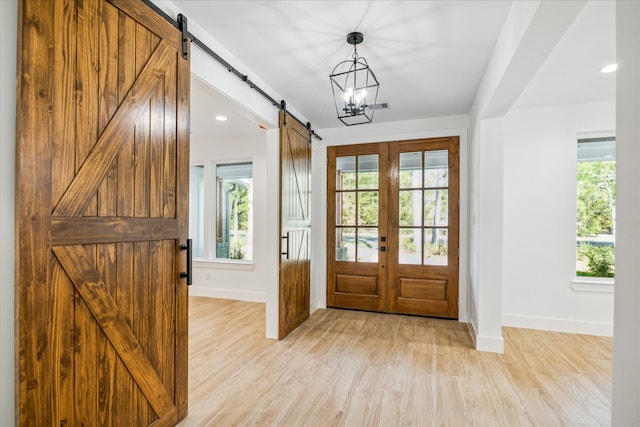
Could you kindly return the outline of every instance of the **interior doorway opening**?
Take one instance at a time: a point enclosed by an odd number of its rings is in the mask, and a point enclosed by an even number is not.
[[[272,261],[268,255],[268,229],[266,216],[259,214],[268,211],[267,182],[267,149],[268,129],[274,127],[249,109],[240,104],[194,72],[191,77],[191,149],[190,216],[189,237],[194,241],[193,284],[190,289],[190,295],[240,300],[267,303],[269,281],[265,280]]]

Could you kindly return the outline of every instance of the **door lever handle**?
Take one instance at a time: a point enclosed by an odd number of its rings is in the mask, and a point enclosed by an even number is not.
[[[180,245],[180,251],[185,251],[186,249],[187,255],[186,253],[187,259],[187,272],[180,272],[179,277],[187,279],[187,285],[190,286],[192,285],[192,239],[187,239],[186,245]]]
[[[281,256],[282,255],[286,256],[287,261],[289,258],[289,231],[288,233],[287,231],[286,236],[282,236],[282,240],[286,240],[286,250],[285,252],[281,252]]]

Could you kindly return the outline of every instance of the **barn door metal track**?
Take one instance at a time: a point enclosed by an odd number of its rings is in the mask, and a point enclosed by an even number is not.
[[[203,42],[188,31],[187,23],[188,21],[184,15],[179,14],[176,20],[171,17],[149,0],[141,0],[159,15],[173,26],[181,31],[183,40],[183,58],[188,59],[188,40],[190,40],[212,58],[218,62],[237,77],[249,85],[250,88],[255,90],[272,104],[276,108],[281,109],[282,105],[286,105],[285,100],[277,101],[256,84],[249,79],[247,75],[243,74],[210,48]],[[311,124],[307,122],[307,127],[311,135],[317,139],[322,140],[321,136],[311,129]],[[288,111],[287,114],[299,122],[304,123]]]

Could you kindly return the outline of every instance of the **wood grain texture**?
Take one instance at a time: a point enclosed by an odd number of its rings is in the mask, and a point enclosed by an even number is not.
[[[60,47],[53,51],[55,62],[53,101],[53,115],[52,168],[57,171],[56,179],[52,181],[52,198],[51,203],[56,204],[75,175],[75,141],[74,134],[76,102],[74,96],[76,61],[76,37],[77,29],[73,0],[62,0],[53,3],[54,9],[54,22],[63,22],[70,31],[55,31],[53,44]],[[60,367],[52,371],[52,386],[54,390],[51,397],[53,420],[60,420],[60,424],[75,425],[74,393],[75,389],[75,317],[69,314],[74,312],[75,289],[58,263],[54,263],[52,279],[52,301],[51,305],[53,314],[52,331],[59,331],[52,338],[51,346],[54,357],[54,366]]]
[[[134,189],[135,179],[134,181],[135,159],[134,130],[132,127],[124,137],[118,158],[117,172],[118,198],[117,215],[123,217],[133,217]],[[136,52],[135,36],[136,28],[136,22],[120,10],[119,15],[119,28],[118,47],[119,55],[125,58],[135,58]],[[118,66],[119,83],[118,88],[118,92],[119,102],[121,103],[131,88],[136,79],[136,64],[134,60],[129,60],[125,61],[119,61]]]
[[[118,97],[118,37],[119,29],[118,10],[109,4],[100,2],[98,37],[98,53],[100,66],[98,70],[98,124],[97,129],[98,135],[102,133],[117,110],[120,103]],[[97,354],[97,360],[98,394],[97,398],[98,418],[98,425],[104,426],[113,425],[115,416],[118,411],[116,407],[116,396],[118,392],[118,385],[116,381],[116,367],[120,359],[115,350],[102,330],[98,329]],[[99,217],[112,217],[117,215],[117,160],[109,168],[97,191],[97,213]],[[117,293],[117,253],[115,244],[102,244],[97,246],[95,262],[96,268],[105,282],[106,290],[114,297]],[[87,243],[108,243],[96,241]],[[55,234],[52,228],[52,241]],[[101,228],[95,227],[94,232]]]
[[[129,327],[125,318],[120,312],[114,300],[107,291],[103,279],[95,269],[92,261],[82,246],[59,246],[54,248],[54,252],[87,306],[106,335],[118,353],[157,414],[163,415],[168,412],[174,407],[171,399],[166,392],[143,350],[137,338]]]
[[[612,339],[608,338],[510,328],[503,328],[506,352],[502,355],[475,351],[465,324],[452,320],[331,309],[315,311],[307,321],[281,341],[264,339],[265,308],[263,304],[201,297],[191,297],[190,363],[190,414],[179,427],[218,426],[348,426],[509,426],[610,425],[611,402]]]
[[[18,425],[89,425],[93,426],[174,425],[179,418],[175,402],[180,398],[184,417],[187,401],[187,369],[188,297],[185,283],[179,279],[179,243],[186,241],[188,211],[177,206],[188,206],[188,186],[189,120],[189,65],[175,46],[177,30],[153,14],[141,1],[122,10],[105,0],[23,0],[19,7],[19,65],[17,85],[18,117],[16,224],[16,340]],[[169,40],[161,40],[161,34],[172,34]],[[148,27],[159,23],[166,28]]]
[[[378,222],[377,226],[378,236],[388,238],[388,193],[387,188],[389,179],[386,172],[388,168],[388,143],[372,143],[343,146],[336,146],[328,147],[327,188],[327,306],[386,312],[388,308],[387,293],[388,295],[387,276],[389,251],[383,252],[378,250],[378,262],[348,262],[336,260],[337,233],[339,220],[336,216],[338,212],[337,201],[342,193],[338,187],[336,162],[338,157],[344,157],[374,155],[378,156],[378,209]],[[376,279],[376,286],[375,293],[367,296],[355,289],[340,288],[340,276],[361,276],[365,281],[372,277]],[[389,246],[380,240],[379,246]],[[358,194],[355,187],[350,193]],[[358,224],[354,224],[354,229],[359,229]]]
[[[49,306],[52,300],[50,253],[51,248],[47,236],[50,220],[50,205],[52,197],[51,176],[42,164],[51,162],[52,154],[40,147],[50,143],[53,131],[50,125],[50,118],[53,95],[51,84],[53,79],[55,58],[49,48],[54,36],[53,25],[54,14],[53,2],[19,2],[18,31],[18,62],[16,96],[16,214],[15,233],[16,251],[15,264],[17,296],[15,306],[17,335],[15,345],[17,365],[16,385],[17,399],[20,403],[16,411],[17,423],[26,426],[35,425],[39,422],[49,425],[53,423],[52,395],[55,390],[51,381],[40,381],[49,375],[55,365],[47,341],[51,333],[49,311],[41,309]]]
[[[141,23],[144,27],[153,29],[154,33],[172,46],[174,50],[182,52],[182,37],[179,30],[166,22],[161,16],[153,12],[145,5],[141,2],[137,2],[128,0],[107,0],[128,16],[135,16],[137,21]]]
[[[287,119],[286,112],[280,111],[280,186],[279,190],[280,222],[280,241],[284,241],[283,246],[288,248],[287,256],[280,256],[279,269],[279,338],[283,338],[308,318],[310,309],[310,236],[311,220],[310,215],[311,193],[311,144],[309,131],[300,123],[292,118]]]
[[[134,290],[131,284],[134,283],[134,268],[133,243],[117,243],[116,248],[118,255],[117,284],[115,299],[120,312],[129,328],[132,328],[134,313]],[[114,416],[114,425],[134,425],[134,396],[141,393],[135,383],[122,359],[119,359],[116,368],[116,382],[119,386],[119,393],[115,395],[116,405],[119,409]]]
[[[447,236],[448,254],[446,266],[400,264],[397,248],[399,244],[399,209],[391,209],[390,214],[389,245],[390,246],[388,279],[389,287],[389,312],[444,317],[454,319],[458,317],[458,286],[459,260],[458,256],[459,236],[459,137],[447,137],[419,140],[398,141],[390,144],[389,155],[390,178],[389,206],[399,206],[399,187],[400,154],[404,152],[421,152],[423,156],[425,152],[437,150],[448,150],[448,195]],[[410,298],[401,295],[401,280],[423,280],[427,289],[430,280],[445,280],[447,284],[444,301],[435,301],[428,298],[429,290],[414,289]],[[417,298],[419,292],[425,293],[426,298]],[[422,217],[422,226],[426,226]],[[419,188],[426,188],[423,183]]]
[[[53,245],[64,244],[81,244],[104,243],[131,242],[147,240],[164,240],[173,238],[177,234],[178,228],[177,220],[171,219],[112,217],[95,217],[67,218],[53,217],[51,226],[52,240]]]
[[[165,203],[175,197],[176,201],[171,208],[165,208],[165,217],[171,217],[173,212],[178,220],[180,244],[185,244],[188,235],[189,207],[187,190],[189,186],[189,177],[190,159],[189,155],[190,121],[190,62],[177,59],[177,83],[175,92],[176,98],[176,116],[175,131],[176,139],[175,152],[177,153],[165,169],[165,173],[172,171],[175,166],[175,174],[173,180],[165,179],[165,185],[168,189],[165,193]],[[187,416],[188,409],[188,379],[189,365],[188,354],[189,318],[188,313],[189,305],[188,290],[186,286],[178,286],[175,290],[175,345],[177,350],[175,354],[175,399],[179,420]],[[174,264],[174,274],[179,275],[178,271],[186,271],[186,256],[179,256],[179,262]],[[171,188],[169,182],[175,182],[177,187]],[[185,285],[187,280],[181,280],[180,284]],[[169,145],[167,149],[174,147]]]
[[[75,162],[75,172],[79,171],[96,143],[98,132],[99,108],[97,108],[99,101],[99,89],[98,70],[100,66],[99,51],[99,37],[101,0],[88,0],[76,4],[77,25],[76,30],[76,67],[74,87],[76,91],[75,98],[75,147],[76,151]],[[95,216],[97,212],[97,199],[94,187],[88,194],[92,197],[85,197],[84,204],[75,215],[79,215],[82,211],[86,216]],[[65,201],[63,196],[61,202]]]
[[[123,143],[113,143],[127,140],[126,136],[136,120],[144,111],[157,86],[161,81],[157,74],[159,69],[168,67],[171,59],[171,52],[168,46],[161,44],[147,65],[121,105],[114,117],[96,143],[93,151],[89,158],[85,161],[54,211],[54,216],[77,216],[88,204],[87,197],[96,191],[103,178],[115,159]]]
[[[459,137],[438,138],[328,147],[327,190],[327,306],[450,318],[458,318],[458,294],[459,186]],[[399,179],[400,173],[400,154],[406,152],[426,153],[435,150],[448,150],[448,214],[447,218],[448,252],[447,265],[443,266],[401,264],[399,259],[400,245]],[[378,250],[376,262],[347,261],[336,259],[337,233],[344,227],[337,216],[340,211],[339,200],[346,195],[352,195],[356,201],[356,212],[360,192],[378,191],[378,219],[377,230],[379,248],[385,247],[386,251]],[[344,188],[338,184],[337,160],[343,157],[354,157],[357,165],[361,156],[378,155],[378,189]],[[359,275],[366,281],[373,277],[378,277],[375,295],[365,291],[358,286],[346,287],[340,278]],[[343,225],[346,228],[358,231],[375,225],[362,225],[357,223]],[[418,229],[429,230],[422,217]],[[425,187],[422,182],[415,191],[422,192]],[[421,242],[414,242],[420,255]],[[434,287],[435,282],[442,285]],[[357,167],[354,173],[360,173]]]

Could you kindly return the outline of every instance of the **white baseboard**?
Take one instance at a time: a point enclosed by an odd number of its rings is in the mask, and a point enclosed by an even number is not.
[[[310,314],[314,313],[317,310],[323,308],[327,308],[325,307],[321,307],[318,300],[317,299],[315,300],[310,302]]]
[[[472,322],[470,321],[466,323],[467,327],[468,330],[472,340],[473,347],[476,348],[476,338],[477,336],[476,329]]]
[[[582,334],[611,337],[613,336],[613,323],[601,322],[593,322],[556,318],[535,317],[531,316],[513,315],[506,314],[502,316],[503,326],[532,329]]]
[[[191,286],[188,293],[192,296],[202,296],[206,297],[228,299],[252,302],[266,303],[266,296],[264,292],[239,291],[235,290],[221,289],[197,286]]]
[[[476,350],[480,351],[504,354],[504,340],[502,336],[496,336],[476,335]]]
[[[504,353],[504,340],[502,336],[488,336],[478,335],[475,325],[471,322],[467,322],[466,324],[472,339],[475,349],[479,351],[498,353]]]

